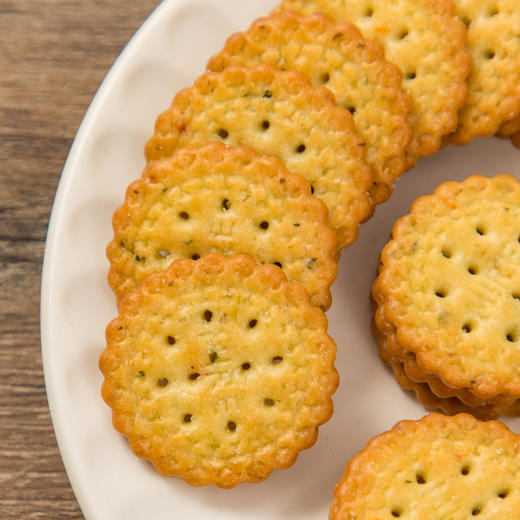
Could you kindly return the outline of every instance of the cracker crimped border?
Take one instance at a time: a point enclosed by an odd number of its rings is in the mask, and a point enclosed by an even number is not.
[[[427,410],[439,410],[448,415],[454,415],[460,413],[469,413],[481,420],[487,420],[496,419],[503,415],[520,416],[520,401],[504,403],[501,395],[497,402],[481,400],[478,405],[470,406],[461,401],[457,396],[457,389],[452,389],[451,396],[440,397],[434,393],[427,382],[413,381],[406,373],[402,358],[389,351],[387,339],[393,334],[393,327],[384,318],[381,307],[378,308],[371,323],[371,330],[378,343],[378,350],[381,360],[391,369],[398,384],[405,390],[414,392],[416,398]]]
[[[520,148],[520,117],[516,117],[518,118],[506,122],[502,124],[495,136],[506,139],[510,139],[512,143],[515,147]]]
[[[487,374],[482,375],[479,381],[474,384],[470,383],[471,376],[462,374],[455,370],[445,371],[446,366],[433,349],[428,348],[428,340],[419,342],[413,326],[407,325],[401,317],[399,311],[400,306],[395,300],[389,301],[387,295],[392,292],[392,288],[395,284],[386,267],[391,260],[392,251],[400,234],[400,229],[406,227],[409,221],[414,219],[415,213],[421,213],[420,207],[436,196],[447,201],[454,190],[462,189],[462,185],[471,189],[478,188],[482,191],[482,186],[492,182],[497,183],[504,183],[511,187],[512,183],[517,190],[520,184],[515,177],[509,174],[501,174],[493,177],[486,177],[482,175],[471,175],[462,182],[450,181],[440,184],[431,195],[424,195],[415,200],[409,213],[396,221],[392,233],[392,240],[384,247],[379,259],[379,274],[373,286],[372,295],[383,309],[383,316],[395,329],[395,333],[398,343],[403,350],[415,353],[415,361],[422,372],[441,375],[443,383],[452,388],[469,388],[474,396],[480,399],[487,400],[500,394],[511,397],[520,398],[520,378],[515,382],[503,386]],[[437,341],[435,334],[424,331],[433,342]]]
[[[467,30],[465,26],[456,16],[456,7],[453,0],[421,0],[422,4],[428,9],[446,18],[446,33],[450,34],[449,42],[451,48],[456,50],[456,57],[453,57],[453,70],[462,72],[460,79],[457,83],[456,95],[453,91],[449,97],[452,102],[449,110],[444,109],[441,113],[443,118],[442,126],[438,125],[439,114],[432,114],[430,118],[438,122],[436,128],[441,130],[433,132],[432,128],[436,125],[431,125],[429,132],[418,135],[415,129],[414,118],[412,109],[412,125],[414,132],[412,140],[407,150],[407,168],[411,169],[415,166],[420,158],[434,154],[443,145],[450,134],[456,129],[458,122],[458,111],[464,104],[468,96],[467,77],[471,71],[472,61],[466,46],[467,38]],[[272,10],[270,14],[276,14],[284,10],[298,10],[293,4],[300,0],[281,0],[280,4]],[[451,82],[452,89],[456,82]]]
[[[399,363],[399,368],[403,373],[403,378],[407,378],[411,383],[425,384],[434,396],[441,399],[450,399],[455,398],[467,407],[459,411],[475,410],[479,407],[502,409],[508,408],[518,400],[500,393],[486,399],[482,399],[475,396],[470,388],[462,386],[450,387],[443,381],[441,375],[422,371],[417,363],[415,354],[406,350],[399,344],[394,327],[384,318],[383,306],[379,305],[376,310],[372,324],[372,330],[378,342],[380,357],[395,370],[394,363]],[[376,288],[373,293],[375,301],[382,301],[382,297]]]
[[[502,138],[511,138],[516,134],[520,132],[520,116],[515,118],[504,122],[499,128],[495,135]]]
[[[285,469],[294,464],[300,451],[310,448],[318,438],[318,427],[330,419],[333,411],[332,397],[339,383],[339,376],[334,364],[336,353],[336,343],[327,333],[328,320],[324,312],[312,305],[306,290],[298,283],[289,282],[281,269],[273,265],[259,265],[250,256],[238,255],[228,258],[216,253],[210,253],[197,260],[177,259],[164,271],[154,273],[145,278],[137,290],[130,293],[121,300],[119,316],[111,321],[106,328],[106,347],[99,357],[99,367],[104,377],[101,392],[102,397],[112,410],[112,422],[115,429],[126,437],[135,455],[151,462],[160,473],[167,476],[179,476],[194,487],[213,484],[223,488],[231,488],[242,482],[259,482],[265,479],[276,469]],[[314,424],[295,432],[293,450],[277,450],[273,444],[269,452],[271,465],[266,465],[266,453],[262,451],[262,461],[255,461],[255,453],[238,457],[238,461],[234,460],[231,468],[227,467],[220,471],[193,467],[181,460],[182,456],[176,453],[173,462],[171,455],[154,457],[148,436],[141,438],[131,434],[134,420],[128,409],[118,399],[120,388],[106,376],[119,366],[121,359],[110,345],[118,345],[118,338],[126,322],[135,313],[139,313],[144,305],[150,304],[158,294],[177,280],[180,284],[174,289],[181,290],[191,275],[210,278],[220,276],[232,282],[251,283],[264,293],[270,292],[276,300],[281,294],[290,304],[305,310],[308,326],[314,330],[322,330],[322,350],[324,354],[320,360],[320,367],[327,367],[327,371],[323,370],[321,385],[323,397],[318,407],[312,409]]]
[[[428,384],[411,380],[406,374],[403,366],[401,362],[394,358],[385,361],[391,368],[398,383],[404,390],[408,390],[414,392],[417,399],[424,407],[430,410],[439,410],[448,415],[454,415],[460,413],[468,413],[481,420],[490,420],[497,419],[502,416],[519,416],[519,404],[517,400],[510,405],[500,405],[489,402],[476,406],[468,406],[455,396],[449,397],[440,397],[433,393]],[[385,357],[382,353],[381,358]]]
[[[516,81],[509,81],[507,96],[501,100],[507,99],[508,103],[505,107],[501,107],[499,115],[495,104],[495,113],[483,112],[480,107],[486,102],[480,98],[479,103],[470,103],[472,92],[482,92],[483,83],[479,80],[477,85],[472,88],[472,73],[478,70],[471,47],[470,37],[471,25],[468,27],[468,46],[473,64],[472,71],[468,77],[468,101],[459,109],[459,123],[454,132],[447,137],[447,141],[457,145],[466,145],[476,137],[496,134],[503,137],[505,133],[510,133],[515,121],[520,115],[520,90],[517,86],[519,74]],[[462,22],[465,18],[455,0],[457,15]],[[518,70],[520,64],[520,55],[517,55],[515,61],[516,67],[511,67]],[[504,84],[504,76],[498,78],[498,83]],[[508,57],[512,56],[506,48],[502,47]],[[493,91],[489,88],[487,92],[493,95]],[[495,14],[500,14],[495,3],[496,10]],[[471,20],[466,19],[464,23],[469,24]],[[517,95],[513,95],[516,89]],[[480,39],[477,44],[481,43]],[[495,17],[492,15],[487,17]]]
[[[252,46],[262,35],[263,27],[275,25],[283,32],[285,28],[303,27],[312,29],[316,34],[339,34],[342,47],[339,52],[343,54],[350,54],[349,48],[354,44],[363,49],[363,59],[356,64],[361,68],[371,69],[376,64],[379,70],[379,77],[384,79],[385,90],[391,89],[395,91],[392,106],[397,107],[394,111],[394,117],[401,113],[401,122],[397,130],[403,135],[394,141],[395,154],[386,158],[387,163],[368,162],[374,173],[374,182],[370,190],[372,201],[377,205],[388,199],[392,195],[394,181],[406,170],[406,150],[414,136],[409,119],[413,101],[402,85],[403,76],[401,70],[394,64],[385,59],[383,47],[374,40],[364,38],[358,27],[350,22],[337,23],[334,19],[324,13],[319,12],[306,16],[296,11],[283,11],[278,13],[256,19],[246,31],[233,33],[226,41],[221,51],[211,57],[207,65],[207,70],[219,72],[241,60],[241,50],[246,45]],[[337,92],[332,92],[337,98]],[[380,149],[376,145],[375,150]]]
[[[355,502],[359,492],[366,493],[366,489],[372,489],[373,480],[370,474],[365,472],[365,468],[372,466],[374,459],[378,453],[387,449],[388,445],[396,442],[396,437],[404,439],[411,436],[415,438],[429,438],[432,431],[445,432],[448,428],[450,433],[457,429],[462,433],[483,432],[484,435],[494,438],[501,438],[517,448],[517,458],[519,458],[518,451],[520,437],[514,433],[503,423],[495,420],[483,421],[479,420],[467,413],[459,413],[452,416],[448,416],[438,413],[430,413],[418,420],[404,420],[399,422],[391,429],[376,436],[369,441],[365,448],[349,461],[344,474],[335,487],[334,498],[330,511],[330,520],[346,519],[349,511],[349,503]],[[464,438],[470,437],[466,434]],[[472,433],[471,438],[476,434]]]
[[[114,236],[105,250],[111,266],[108,273],[108,281],[117,298],[117,305],[128,291],[119,289],[134,275],[133,263],[120,258],[122,233],[135,217],[139,215],[141,221],[146,218],[141,205],[146,187],[161,182],[170,175],[165,174],[164,170],[172,168],[172,185],[177,183],[174,171],[188,169],[199,161],[211,160],[215,171],[225,173],[227,168],[248,168],[248,175],[253,175],[259,180],[269,177],[273,179],[273,187],[281,190],[281,182],[275,183],[274,179],[283,179],[283,189],[290,197],[301,198],[308,215],[313,215],[314,222],[322,224],[319,247],[320,261],[323,265],[319,286],[313,291],[309,291],[311,302],[326,311],[332,303],[330,288],[336,277],[338,269],[337,263],[338,257],[336,232],[328,225],[328,209],[320,199],[311,195],[310,185],[303,177],[289,172],[282,161],[274,157],[260,155],[249,147],[228,147],[222,143],[215,142],[199,147],[187,147],[179,149],[170,157],[150,162],[145,167],[140,178],[131,183],[127,188],[124,203],[115,211],[112,221]],[[200,172],[201,177],[205,174]]]
[[[369,194],[369,190],[373,180],[373,173],[365,161],[364,143],[355,130],[353,118],[349,111],[337,105],[333,95],[326,87],[314,87],[304,75],[295,71],[281,71],[270,64],[262,64],[255,67],[231,66],[220,72],[208,72],[197,78],[192,86],[178,92],[174,97],[170,107],[161,113],[156,120],[153,135],[145,144],[145,157],[148,162],[166,156],[170,156],[177,147],[177,133],[189,123],[191,119],[189,112],[192,100],[191,93],[197,91],[202,92],[214,85],[222,85],[227,88],[244,83],[243,77],[247,77],[253,83],[260,81],[267,83],[277,82],[280,88],[291,93],[303,96],[319,111],[327,110],[327,123],[330,130],[345,135],[345,143],[350,143],[353,154],[350,159],[357,163],[356,178],[352,178],[352,185],[356,188],[357,196],[353,197],[350,207],[328,207],[330,220],[332,211],[338,214],[338,226],[332,225],[338,236],[338,248],[345,248],[357,239],[359,224],[372,216],[374,207]]]
[[[508,406],[517,400],[498,394],[487,399],[478,398],[471,392],[471,388],[462,386],[450,387],[444,382],[440,374],[423,372],[417,363],[415,353],[406,350],[398,343],[395,327],[385,320],[383,305],[378,305],[372,324],[372,330],[378,342],[380,356],[384,361],[393,366],[393,362],[398,362],[405,376],[413,383],[425,383],[435,396],[444,399],[449,399],[455,397],[465,405],[471,407],[486,406],[490,404],[504,407],[504,401]],[[373,294],[375,301],[383,301],[380,293],[375,289]]]

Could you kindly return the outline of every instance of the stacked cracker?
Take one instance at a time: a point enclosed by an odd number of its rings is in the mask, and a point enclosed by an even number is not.
[[[467,144],[476,136],[497,135],[511,139],[517,146],[520,142],[520,42],[519,33],[520,13],[517,0],[399,0],[392,2],[384,0],[283,0],[274,12],[294,10],[307,14],[319,11],[327,14],[339,21],[349,21],[359,26],[365,37],[372,38],[383,45],[386,58],[399,66],[404,75],[404,85],[413,100],[411,120],[414,130],[414,137],[408,151],[408,167],[413,166],[419,157],[431,155],[444,143]],[[464,29],[455,17],[465,24]]]
[[[170,158],[150,162],[144,170],[142,178],[135,181],[128,187],[125,203],[116,211],[113,218],[114,237],[106,249],[111,265],[108,278],[119,302],[128,294],[137,288],[146,276],[165,269],[175,260],[182,258],[198,259],[207,253],[216,252],[229,256],[245,254],[255,258],[257,262],[278,265],[290,280],[302,284],[307,290],[313,304],[327,310],[331,303],[330,286],[337,274],[336,254],[337,244],[335,232],[328,226],[328,213],[323,203],[311,195],[309,184],[300,176],[291,174],[280,160],[272,157],[261,156],[248,147],[228,148],[219,143],[211,143],[199,148],[182,148]]]
[[[299,452],[315,443],[317,427],[330,418],[337,374],[334,368],[335,345],[327,334],[324,311],[328,309],[340,251],[356,240],[359,224],[370,217],[376,205],[391,197],[398,176],[447,142],[462,144],[479,135],[515,136],[520,124],[519,41],[494,42],[492,36],[517,12],[508,1],[477,5],[486,10],[485,21],[473,1],[385,0],[284,0],[270,16],[256,20],[246,32],[232,35],[193,86],[177,93],[170,107],[157,118],[154,135],[146,145],[147,166],[141,178],[128,187],[125,202],[114,215],[114,238],[108,247],[110,285],[116,293],[120,314],[107,328],[107,346],[99,362],[105,377],[103,396],[113,410],[114,426],[128,437],[135,454],[152,461],[162,473],[181,476],[194,485],[213,483],[226,488],[243,481],[261,481],[274,469],[290,466]],[[428,396],[422,401],[451,413],[460,409],[443,404],[455,400],[478,414],[495,416],[509,409],[519,396],[506,385],[484,390],[480,383],[444,382],[443,373],[432,374],[402,337],[386,311],[385,283],[373,291],[379,306],[377,325],[383,358],[390,363],[402,384]],[[495,89],[496,81],[505,83],[498,96]]]
[[[218,142],[199,147],[181,148],[169,158],[149,162],[141,178],[129,185],[125,202],[114,214],[114,238],[107,248],[111,266],[108,278],[117,296],[120,315],[107,328],[107,346],[99,361],[104,374],[103,397],[112,408],[114,426],[128,438],[134,453],[152,462],[163,474],[180,476],[193,485],[215,484],[227,488],[244,481],[262,481],[274,470],[292,465],[299,451],[315,443],[318,429],[332,414],[332,396],[339,380],[334,365],[336,347],[327,333],[327,321],[323,310],[330,305],[330,286],[336,274],[336,233],[329,227],[326,206],[311,194],[310,186],[303,177],[289,173],[282,162],[244,147],[228,148]]]
[[[338,235],[338,246],[345,247],[356,239],[359,223],[370,215],[372,208],[368,194],[373,175],[364,160],[364,143],[355,131],[350,112],[336,105],[333,95],[324,88],[313,87],[304,76],[292,71],[283,72],[270,65],[263,64],[253,68],[238,66],[229,67],[220,73],[210,72],[197,79],[193,87],[183,90],[176,95],[169,109],[160,115],[156,122],[155,133],[146,146],[146,158],[150,161],[170,156],[175,151],[185,146],[199,146],[219,139],[228,146],[249,146],[262,154],[281,158],[291,173],[300,175],[310,183],[312,193],[328,206],[330,223]]]
[[[373,296],[378,305],[375,318],[375,329],[379,340],[381,357],[389,363],[402,386],[414,390],[421,401],[430,408],[439,408],[448,413],[468,411],[481,418],[493,418],[505,413],[517,413],[517,403],[520,398],[520,331],[518,317],[520,313],[520,278],[517,267],[520,260],[520,182],[508,174],[492,178],[473,176],[460,183],[450,182],[440,185],[433,195],[419,198],[412,207],[410,214],[400,219],[394,227],[392,240],[386,245],[381,255],[378,278],[373,286]]]
[[[456,128],[458,120],[457,113],[467,98],[466,78],[470,69],[470,59],[465,46],[466,32],[464,25],[457,19],[452,1],[411,0],[385,1],[350,0],[346,2],[337,0],[283,0],[275,12],[294,10],[307,14],[320,11],[339,21],[355,23],[365,36],[378,42],[383,46],[386,58],[400,68],[404,78],[404,87],[411,97],[412,107],[410,118],[413,130],[413,137],[406,154],[408,168],[415,165],[420,157],[431,155],[439,149],[443,137],[452,132]]]
[[[364,39],[353,24],[336,24],[323,14],[305,17],[292,12],[257,21],[246,34],[232,36],[223,51],[209,62],[210,71],[198,78],[192,87],[177,93],[170,107],[157,120],[155,133],[146,146],[147,165],[141,178],[128,187],[125,202],[114,214],[114,237],[106,250],[110,261],[109,282],[117,297],[120,314],[107,328],[107,346],[99,362],[104,375],[103,396],[112,409],[114,426],[127,437],[136,454],[151,461],[163,474],[181,476],[195,486],[210,483],[225,487],[266,478],[272,470],[292,465],[299,451],[315,443],[318,428],[332,413],[331,397],[339,381],[334,367],[335,345],[326,333],[327,321],[323,313],[331,304],[330,287],[336,275],[339,252],[356,239],[359,223],[371,216],[374,204],[390,197],[395,179],[405,170],[405,150],[411,139],[410,98],[402,89],[399,69],[385,60],[380,45]],[[246,48],[267,31],[269,38],[260,37],[267,59],[255,60]],[[275,48],[278,60],[268,58],[268,48]],[[312,70],[318,57],[323,69]],[[235,43],[245,41],[242,54]]]
[[[283,0],[273,13],[290,13],[293,9],[308,15],[317,11],[322,11],[336,20],[358,24],[364,35],[377,41],[383,46],[386,58],[400,67],[404,77],[404,86],[412,101],[411,122],[414,135],[407,149],[407,168],[413,166],[419,157],[430,155],[445,143],[466,144],[475,137],[496,134],[502,137],[511,137],[514,143],[520,142],[520,40],[518,30],[520,12],[516,1],[457,1],[399,0],[395,2],[356,0],[346,2],[331,0]],[[416,362],[417,348],[429,348],[427,339],[415,340],[421,347],[412,347],[407,343],[403,344],[394,319],[387,318],[383,310],[388,295],[383,295],[379,286],[383,273],[374,287],[373,294],[379,305],[375,321],[381,356],[393,369],[396,377],[403,387],[414,390],[421,402],[429,408],[440,409],[447,413],[467,411],[484,418],[496,417],[505,413],[517,413],[518,392],[499,387],[492,390],[475,389],[476,382],[467,385],[457,380],[446,383],[444,371],[457,362],[450,358],[442,358],[434,365]],[[466,363],[462,362],[461,372],[467,371]],[[431,357],[439,354],[433,347]],[[430,271],[435,263],[424,266]],[[515,322],[514,313],[509,319]],[[420,314],[426,311],[415,309]]]
[[[338,105],[348,110],[353,116],[355,129],[362,139],[362,143],[366,150],[365,160],[373,173],[373,182],[370,188],[371,201],[377,205],[387,199],[391,194],[394,182],[406,168],[405,151],[412,137],[412,131],[409,119],[411,100],[402,88],[402,75],[398,68],[384,59],[384,49],[374,41],[365,39],[357,27],[349,23],[336,23],[322,12],[304,16],[293,11],[289,11],[256,20],[246,32],[233,35],[228,40],[222,51],[209,61],[208,68],[213,71],[221,71],[232,65],[256,66],[261,63],[269,63],[281,69],[297,71],[305,75],[314,86],[325,86],[332,92]]]

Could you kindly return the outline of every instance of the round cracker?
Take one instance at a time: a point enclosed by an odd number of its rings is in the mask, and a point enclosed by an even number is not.
[[[374,208],[367,194],[374,176],[365,162],[365,144],[355,131],[352,116],[347,110],[336,105],[333,95],[325,88],[312,86],[303,74],[293,71],[284,73],[271,65],[264,64],[253,68],[233,66],[219,73],[210,72],[198,78],[193,87],[180,91],[175,97],[169,109],[162,113],[156,121],[155,133],[146,146],[147,161],[169,156],[179,147],[201,145],[211,141],[219,140],[230,146],[248,145],[260,153],[278,157],[283,160],[290,172],[301,175],[310,182],[314,194],[328,206],[330,223],[337,233],[339,247],[350,245],[357,236],[359,223],[369,217]]]
[[[475,407],[491,404],[502,407],[511,405],[516,399],[508,398],[500,394],[490,399],[481,399],[472,394],[471,389],[460,387],[451,387],[445,384],[437,374],[427,373],[419,367],[414,353],[405,350],[398,341],[394,327],[384,318],[384,305],[378,305],[373,322],[373,332],[378,340],[380,357],[391,366],[393,361],[397,361],[408,378],[417,383],[426,383],[431,391],[438,397],[445,398],[455,397],[468,406]],[[376,301],[382,303],[383,299],[381,295],[376,293],[378,289],[374,288],[373,294]]]
[[[520,12],[517,0],[455,0],[458,15],[468,28],[468,46],[473,62],[473,68],[468,78],[468,99],[459,112],[459,124],[457,130],[449,139],[456,144],[466,144],[477,136],[492,135],[498,131],[503,122],[515,119],[520,113]]]
[[[347,21],[357,24],[366,38],[374,39],[384,46],[386,59],[394,63],[403,71],[405,88],[412,98],[411,120],[414,136],[407,152],[408,167],[413,167],[420,157],[430,155],[438,150],[443,136],[453,131],[458,123],[457,112],[467,97],[466,78],[471,68],[471,60],[466,48],[466,29],[456,16],[453,0],[398,0],[391,2],[383,0],[305,0],[283,0],[275,13],[285,10],[296,10],[306,14],[322,11],[340,22]]]
[[[138,289],[122,299],[119,316],[106,329],[107,346],[99,360],[104,377],[102,396],[112,409],[114,427],[127,437],[135,454],[152,462],[162,474],[180,476],[193,485],[215,484],[222,487],[231,487],[241,482],[264,480],[273,470],[291,466],[300,450],[308,448],[316,441],[318,426],[328,420],[332,412],[331,396],[337,387],[338,377],[334,367],[335,343],[326,333],[327,321],[324,313],[310,303],[307,293],[301,285],[288,282],[281,269],[271,265],[260,266],[247,256],[226,257],[213,253],[196,260],[181,259],[172,263],[167,270],[147,277]]]
[[[407,374],[402,363],[398,359],[384,360],[392,368],[395,377],[400,386],[404,389],[414,392],[417,399],[424,407],[430,410],[439,410],[448,415],[454,415],[460,413],[468,413],[481,420],[489,420],[496,419],[502,416],[519,416],[519,402],[514,400],[511,404],[504,403],[496,403],[492,400],[484,401],[480,405],[470,406],[465,403],[455,396],[440,397],[433,392],[428,383],[413,381]],[[384,359],[384,354],[380,355]]]
[[[382,306],[378,306],[372,324],[372,330],[378,342],[378,349],[380,357],[392,370],[396,380],[402,388],[413,392],[420,403],[430,410],[440,410],[446,414],[451,415],[463,412],[469,413],[482,420],[496,419],[502,415],[519,415],[519,401],[501,396],[488,400],[480,400],[470,395],[472,405],[468,405],[459,398],[462,396],[468,399],[468,392],[463,392],[459,389],[447,387],[437,376],[421,372],[422,379],[414,380],[406,373],[405,364],[413,354],[409,352],[404,351],[397,341],[394,328],[385,319],[382,310]],[[431,389],[437,389],[440,384],[442,388],[441,397]],[[433,378],[437,378],[434,384],[430,387]]]
[[[411,213],[395,223],[392,241],[384,247],[375,291],[385,319],[394,329],[399,347],[414,354],[418,365],[423,372],[436,375],[449,387],[457,389],[466,388],[479,399],[488,399],[499,396],[516,399],[520,398],[520,352],[518,348],[520,324],[520,275],[516,266],[520,260],[520,184],[513,176],[503,175],[491,178],[475,175],[460,183],[450,182],[440,185],[433,195],[419,198],[414,204]]]
[[[178,258],[197,258],[209,252],[218,252],[226,256],[246,253],[260,263],[278,263],[290,280],[301,283],[308,290],[312,303],[326,310],[331,304],[330,286],[337,275],[336,250],[336,235],[328,224],[328,213],[324,204],[310,193],[310,185],[301,177],[289,173],[281,161],[272,157],[260,156],[250,148],[228,148],[220,143],[212,143],[200,148],[181,148],[172,157],[148,163],[141,179],[134,182],[127,189],[125,202],[115,213],[113,219],[114,237],[106,249],[110,263],[109,282],[119,301],[138,286],[147,275],[164,269]]]
[[[296,12],[289,11],[256,20],[246,32],[236,33],[229,38],[221,52],[212,57],[208,64],[208,70],[221,71],[233,64],[253,66],[263,63],[269,63],[284,70],[296,70],[303,73],[314,86],[325,86],[331,90],[339,105],[349,110],[353,115],[356,130],[366,143],[366,160],[374,173],[374,183],[370,191],[374,203],[378,204],[388,199],[392,192],[394,182],[406,168],[405,152],[413,135],[409,119],[411,100],[402,87],[402,73],[396,66],[385,60],[383,48],[373,40],[365,40],[355,25],[348,23],[337,24],[322,12],[306,17]]]
[[[450,417],[433,412],[417,421],[401,421],[390,430],[372,439],[365,448],[349,462],[344,475],[336,487],[330,514],[330,520],[351,519],[375,520],[399,518],[422,519],[437,518],[463,520],[479,515],[490,519],[515,518],[520,508],[520,438],[499,421],[480,421],[465,413]]]

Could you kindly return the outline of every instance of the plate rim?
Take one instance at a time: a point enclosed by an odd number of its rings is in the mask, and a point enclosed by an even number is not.
[[[84,485],[76,467],[71,462],[71,454],[64,433],[62,413],[56,397],[50,346],[53,334],[50,324],[51,305],[54,285],[51,280],[56,249],[57,237],[67,192],[72,181],[76,162],[84,140],[88,134],[99,109],[119,75],[119,71],[123,69],[139,46],[140,42],[158,21],[165,12],[186,0],[161,0],[149,14],[130,38],[116,57],[92,97],[75,134],[60,175],[51,209],[45,242],[40,281],[40,347],[45,390],[52,425],[61,458],[72,489],[82,513],[86,519],[94,519],[96,516],[89,503]]]
[[[56,258],[58,237],[64,224],[61,216],[66,205],[66,199],[74,179],[73,172],[77,166],[78,157],[84,141],[89,134],[97,118],[100,109],[122,71],[131,61],[135,52],[140,48],[141,42],[160,21],[162,16],[168,17],[169,12],[194,0],[163,0],[152,10],[123,48],[110,67],[94,95],[84,115],[73,140],[60,177],[50,215],[43,258],[40,291],[40,337],[44,379],[48,404],[54,432],[62,460],[74,494],[85,518],[91,520],[101,517],[95,511],[95,504],[89,497],[88,486],[82,478],[78,466],[72,462],[73,450],[65,435],[66,410],[60,406],[56,391],[56,375],[52,357],[52,337],[60,333],[51,327],[52,303],[55,299],[54,290],[57,284],[51,277],[55,272],[54,258]],[[225,0],[202,0],[206,2],[225,2]]]

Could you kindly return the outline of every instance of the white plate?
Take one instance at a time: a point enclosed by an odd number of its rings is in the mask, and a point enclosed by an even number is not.
[[[408,394],[402,391],[379,359],[370,329],[371,311],[369,296],[379,253],[389,236],[394,220],[408,211],[412,201],[447,179],[461,180],[471,173],[495,174],[508,171],[520,177],[520,153],[509,142],[491,138],[479,139],[464,148],[447,147],[402,177],[391,200],[378,208],[373,219],[362,225],[358,241],[343,253],[337,281],[334,286],[329,331],[338,344],[337,366],[342,379],[335,397],[335,415],[321,428],[317,445],[301,454],[294,466],[287,470],[274,472],[263,484],[243,484],[232,490],[191,487],[178,478],[164,478],[132,454],[125,439],[112,428],[110,411],[100,398],[101,375],[96,364],[104,343],[104,327],[116,314],[114,299],[106,283],[105,247],[111,236],[111,215],[122,201],[127,183],[138,177],[144,164],[143,147],[158,113],[168,106],[175,91],[190,85],[203,70],[209,56],[218,51],[229,33],[247,28],[253,19],[269,12],[277,0],[168,0],[159,6],[131,41],[106,78],[87,113],[72,148],[63,173],[53,209],[46,249],[42,285],[42,348],[48,399],[57,438],[70,481],[87,520],[188,519],[327,519],[334,485],[343,473],[346,462],[375,435],[389,428],[400,419],[421,417],[426,411]],[[520,418],[506,421],[512,429],[520,433]]]

